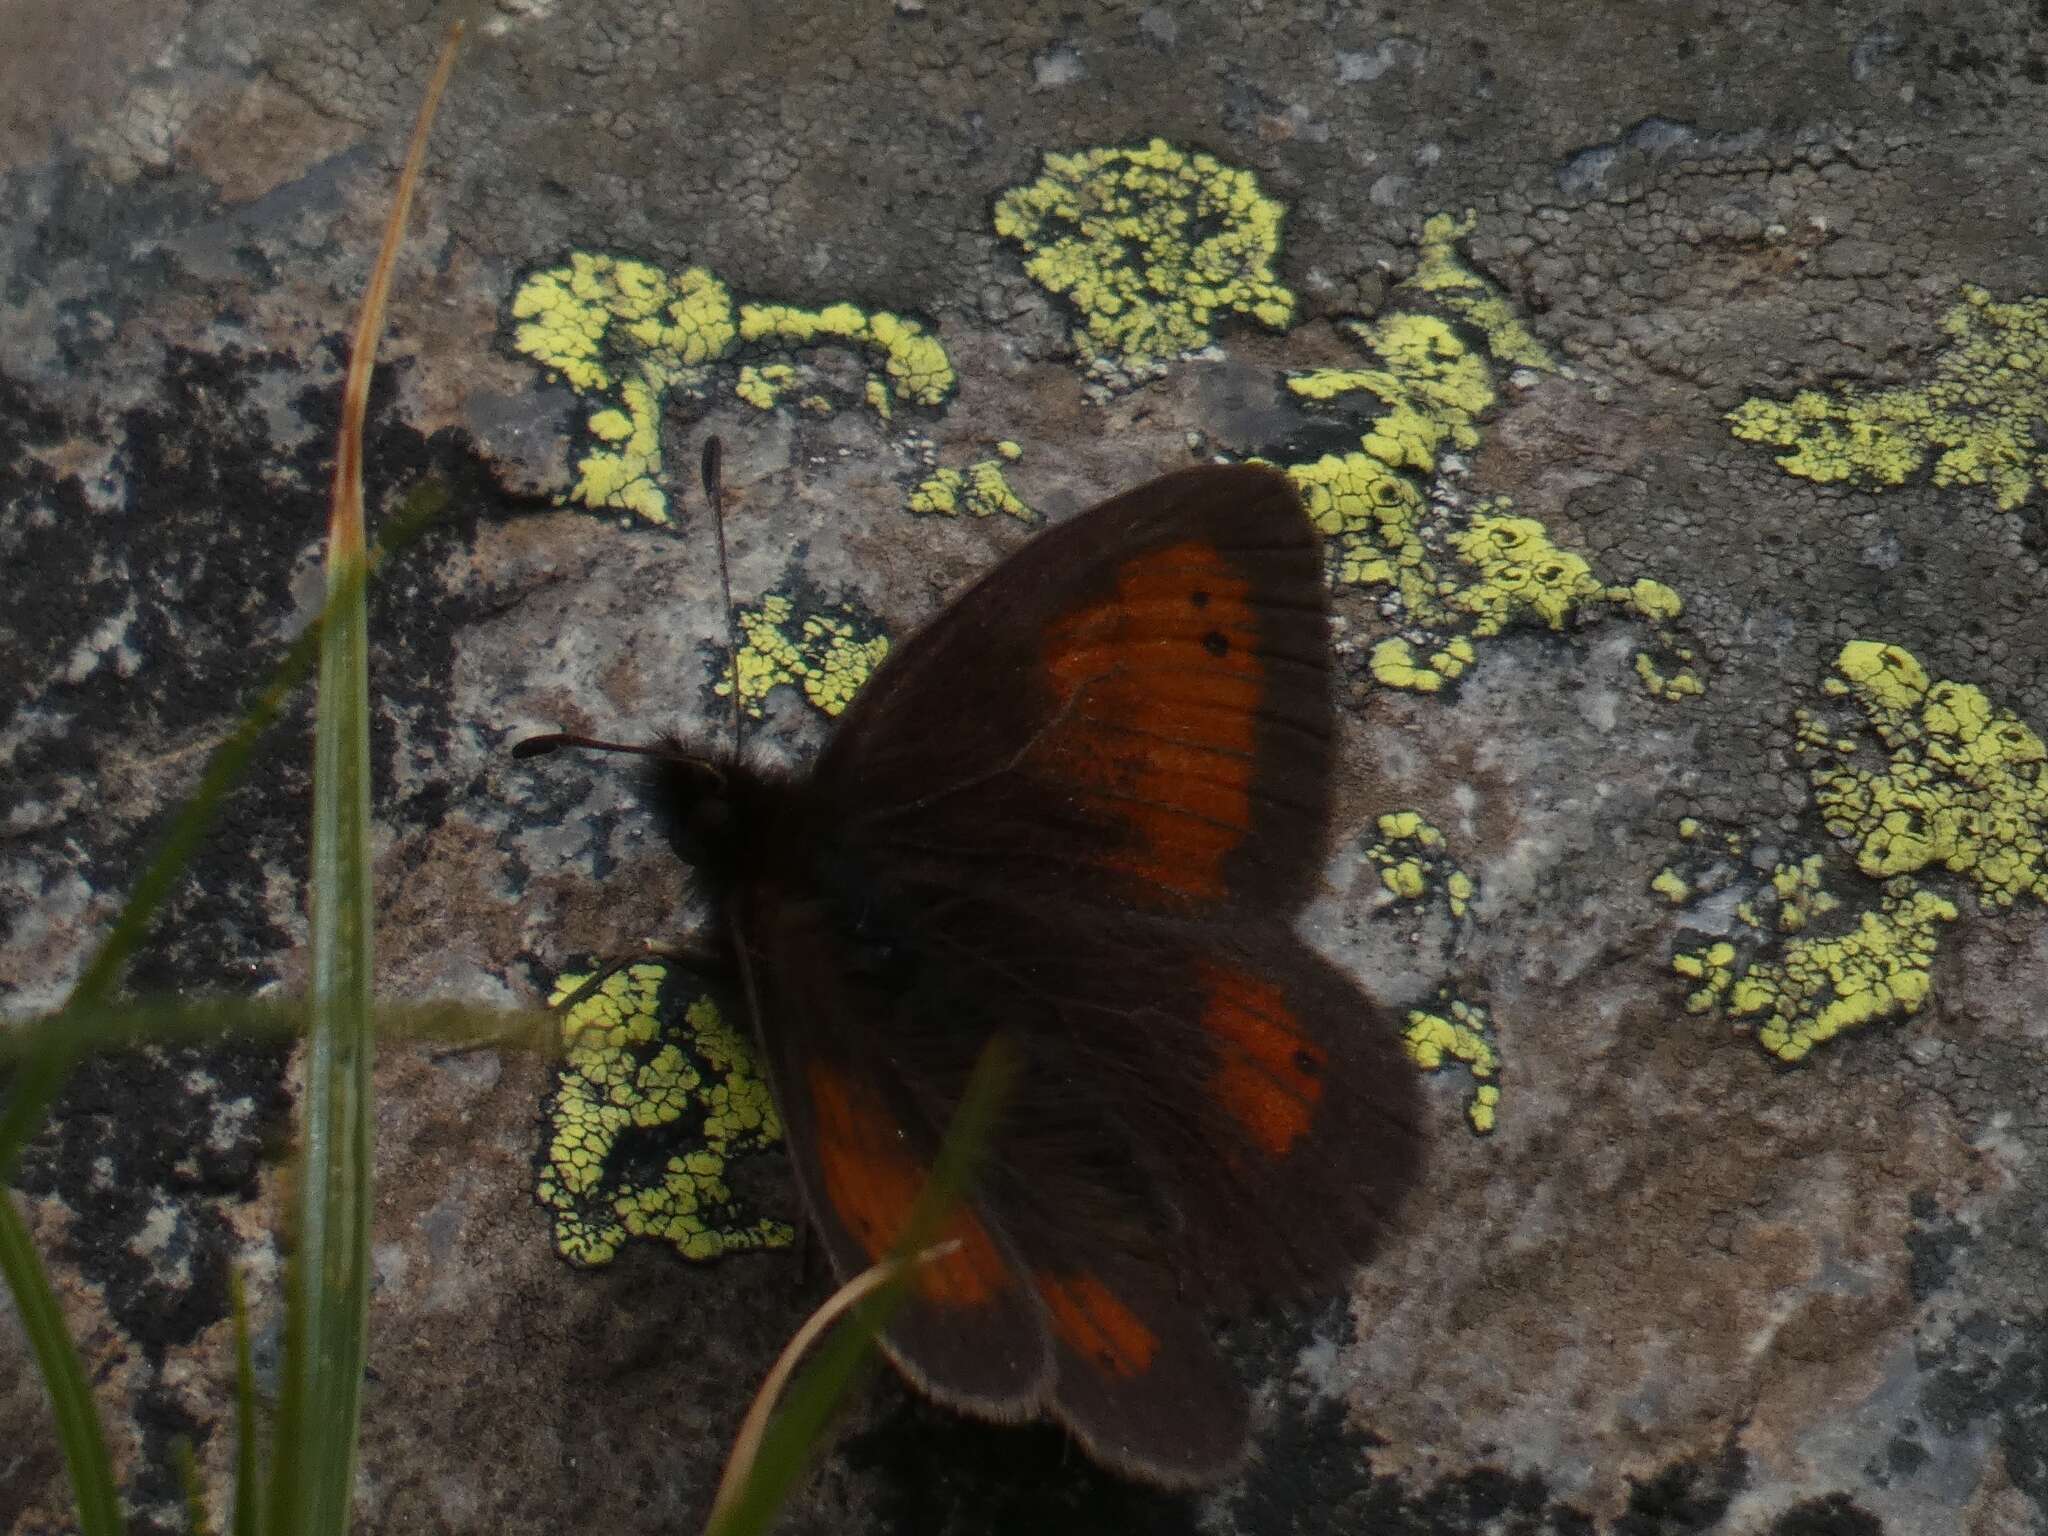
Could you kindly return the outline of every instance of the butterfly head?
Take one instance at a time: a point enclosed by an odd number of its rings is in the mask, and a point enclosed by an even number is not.
[[[568,746],[649,758],[652,771],[647,778],[648,799],[673,850],[715,895],[723,895],[744,873],[749,851],[771,819],[780,782],[750,765],[723,754],[696,750],[675,735],[666,735],[648,743],[617,743],[564,732],[526,738],[513,747],[513,756],[526,759]]]
[[[759,874],[787,844],[785,834],[802,801],[787,773],[715,750],[704,751],[673,736],[664,736],[649,750],[652,771],[645,783],[647,802],[671,847],[691,873],[699,890],[716,904],[746,880]]]
[[[746,815],[739,802],[752,775],[735,764],[688,751],[681,742],[669,737],[661,744],[673,750],[655,759],[648,798],[670,844],[682,862],[718,891],[727,888],[739,874]]]

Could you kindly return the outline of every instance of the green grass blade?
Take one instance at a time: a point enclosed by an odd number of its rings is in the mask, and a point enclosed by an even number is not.
[[[5,1111],[0,1113],[0,1190],[9,1184],[21,1149],[41,1126],[50,1105],[55,1101],[75,1062],[75,1053],[62,1037],[44,1042],[40,1051],[23,1061],[9,1081]]]
[[[261,1521],[260,1498],[262,1449],[256,1403],[256,1387],[244,1281],[239,1268],[229,1268],[230,1308],[233,1322],[236,1378],[235,1415],[236,1442],[232,1536],[256,1536]]]
[[[213,1528],[206,1505],[204,1488],[195,1453],[189,1439],[181,1436],[174,1443],[173,1454],[185,1504],[187,1527],[192,1536],[213,1536]]]
[[[54,1293],[12,1194],[0,1187],[0,1268],[14,1297],[21,1322],[50,1397],[59,1438],[74,1490],[81,1536],[120,1536],[124,1529],[117,1486],[83,1367],[69,1334]]]
[[[294,1536],[345,1536],[351,1523],[356,1444],[368,1343],[369,1225],[372,1203],[373,921],[368,616],[363,587],[368,565],[362,490],[363,425],[386,297],[433,117],[450,74],[463,25],[451,26],[421,105],[355,330],[343,387],[326,555],[329,595],[353,589],[355,599],[334,609],[322,635],[316,721],[311,890],[311,1003],[302,1106],[295,1247],[287,1273],[285,1351],[267,1514],[276,1527]]]
[[[933,1167],[891,1256],[900,1266],[890,1281],[857,1305],[846,1324],[827,1337],[811,1365],[795,1382],[763,1439],[758,1456],[731,1503],[707,1526],[707,1536],[759,1536],[768,1528],[807,1467],[836,1410],[873,1365],[875,1339],[897,1309],[915,1272],[909,1260],[936,1242],[948,1214],[963,1197],[975,1168],[988,1144],[1018,1067],[1013,1047],[999,1037],[984,1048]]]
[[[312,888],[312,1005],[300,1126],[298,1223],[287,1289],[287,1352],[273,1461],[272,1512],[284,1531],[343,1533],[349,1524],[356,1424],[367,1344],[368,1224],[371,1196],[370,1162],[372,929],[366,604],[337,613],[325,632],[316,722]]]
[[[210,1043],[223,1041],[280,1042],[294,1039],[306,1029],[307,1003],[300,998],[204,996],[194,998],[150,997],[88,1010],[62,1012],[31,1019],[0,1032],[0,1068],[19,1066],[25,1071],[48,1057],[126,1049],[146,1044]],[[430,1043],[456,1051],[481,1048],[518,1049],[559,1056],[563,1045],[556,1015],[544,1009],[507,1009],[453,1001],[379,1005],[373,1021],[380,1042]]]

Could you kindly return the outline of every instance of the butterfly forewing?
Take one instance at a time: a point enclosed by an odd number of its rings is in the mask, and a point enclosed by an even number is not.
[[[1064,902],[1187,912],[1298,906],[1318,870],[1328,817],[1332,722],[1325,592],[1319,543],[1284,476],[1241,465],[1182,471],[1108,502],[1041,536],[1000,566],[885,662],[843,721],[814,776],[818,792],[847,806],[846,836],[884,859],[952,859],[1021,892],[1055,888]]]

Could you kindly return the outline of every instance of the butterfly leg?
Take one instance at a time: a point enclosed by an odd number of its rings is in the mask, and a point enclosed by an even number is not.
[[[728,945],[700,934],[692,934],[675,941],[643,940],[646,952],[623,963],[629,964],[649,958],[665,961],[682,968],[728,981],[737,978],[737,963]]]
[[[554,1007],[563,1014],[575,1008],[598,990],[613,976],[635,965],[652,961],[664,963],[719,979],[730,979],[736,971],[729,949],[700,935],[690,935],[673,942],[643,939],[641,950],[613,956],[605,960]]]
[[[794,1269],[798,1291],[808,1291],[820,1275],[820,1260],[822,1252],[807,1210],[800,1210],[796,1224],[797,1262]]]
[[[701,936],[693,935],[672,944],[646,939],[640,952],[631,952],[604,960],[595,971],[552,1008],[565,1015],[600,989],[611,977],[632,966],[654,960],[727,982],[736,974],[730,951]],[[429,1058],[437,1063],[505,1045],[503,1038],[490,1037],[438,1049]]]

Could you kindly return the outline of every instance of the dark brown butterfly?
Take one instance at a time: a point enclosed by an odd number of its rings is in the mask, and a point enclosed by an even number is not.
[[[1333,718],[1329,609],[1319,540],[1284,475],[1240,466],[1186,469],[1124,494],[1040,535],[988,574],[879,666],[808,773],[790,777],[657,745],[657,801],[676,846],[723,903],[811,1223],[842,1278],[868,1268],[892,1250],[983,1045],[1005,1036],[1022,1064],[975,1187],[946,1229],[960,1247],[917,1271],[884,1343],[905,1376],[940,1403],[996,1421],[1052,1415],[1106,1466],[1171,1486],[1213,1481],[1239,1462],[1246,1440],[1246,1401],[1206,1322],[1259,1296],[1331,1287],[1370,1254],[1420,1167],[1417,1090],[1389,1013],[1295,935],[1291,922],[1316,887],[1330,828]],[[546,736],[521,745],[531,752],[582,739]]]

